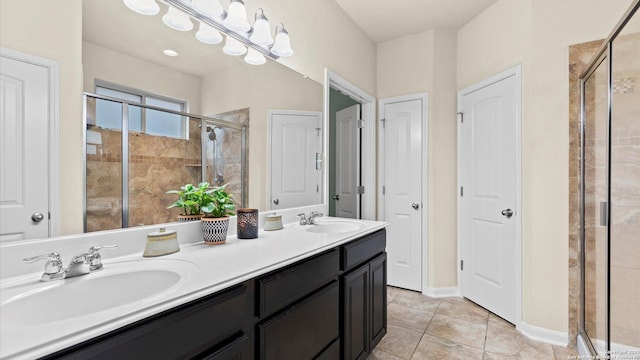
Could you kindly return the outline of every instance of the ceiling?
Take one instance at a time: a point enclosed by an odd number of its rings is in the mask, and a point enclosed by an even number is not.
[[[367,35],[377,43],[436,28],[443,28],[458,29],[468,22],[498,0],[335,0],[343,9],[364,31]]]

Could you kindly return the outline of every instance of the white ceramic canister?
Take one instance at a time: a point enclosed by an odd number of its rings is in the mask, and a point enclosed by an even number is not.
[[[146,257],[153,257],[165,255],[177,252],[180,250],[177,240],[177,232],[174,230],[168,231],[164,228],[160,228],[158,232],[149,233],[147,236],[147,241],[143,256]]]
[[[266,231],[270,231],[279,230],[283,229],[282,216],[273,214],[274,215],[267,215],[265,219],[264,230]]]

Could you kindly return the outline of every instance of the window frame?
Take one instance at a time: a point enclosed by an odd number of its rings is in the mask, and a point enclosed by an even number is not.
[[[94,93],[99,95],[98,88],[101,88],[110,90],[129,94],[135,96],[139,96],[141,99],[142,110],[141,117],[141,129],[140,133],[156,136],[164,136],[177,139],[184,139],[188,140],[189,135],[188,128],[188,116],[181,115],[181,123],[180,130],[181,132],[179,137],[164,135],[148,134],[146,131],[146,125],[147,111],[148,109],[143,106],[147,106],[147,98],[150,98],[175,104],[180,106],[179,112],[184,113],[189,113],[189,106],[188,101],[161,95],[140,90],[111,82],[95,79],[94,82]],[[172,109],[165,109],[171,111],[177,111]]]

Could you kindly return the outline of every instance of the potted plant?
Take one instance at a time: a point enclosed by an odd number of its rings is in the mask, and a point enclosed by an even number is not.
[[[178,216],[178,221],[181,222],[196,221],[201,219],[202,215],[201,209],[204,201],[210,201],[204,197],[206,197],[208,192],[212,192],[209,182],[202,182],[195,186],[191,184],[187,184],[181,187],[180,190],[172,190],[165,192],[168,194],[178,194],[178,199],[166,208],[168,209],[178,207],[183,209],[183,213]]]
[[[204,214],[202,218],[202,230],[205,243],[213,245],[221,244],[225,243],[226,239],[229,221],[229,216],[234,215],[235,205],[233,199],[233,195],[229,194],[225,191],[227,184],[205,192],[203,196],[201,209]]]

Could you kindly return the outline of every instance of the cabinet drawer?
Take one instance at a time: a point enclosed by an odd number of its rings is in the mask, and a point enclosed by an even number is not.
[[[342,254],[341,269],[346,271],[358,265],[384,251],[386,246],[386,229],[381,230],[349,243],[341,247]]]
[[[311,359],[318,355],[339,336],[339,282],[335,281],[311,296],[264,323],[258,326],[259,342],[258,359],[269,360],[298,360]]]
[[[228,345],[220,349],[214,353],[209,355],[203,356],[202,357],[203,360],[250,360],[250,341],[248,335],[245,334]]]
[[[218,344],[224,343],[236,336],[245,328],[252,314],[253,296],[250,281],[206,298],[157,315],[149,319],[138,322],[50,356],[50,358],[77,359],[120,359],[188,359],[206,351],[215,352]]]
[[[303,262],[295,264],[285,269],[258,279],[259,309],[258,317],[263,318],[289,305],[298,300],[332,280],[336,278],[339,272],[339,252],[336,248],[328,252]]]

